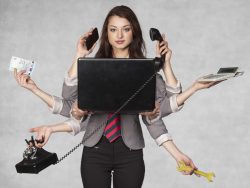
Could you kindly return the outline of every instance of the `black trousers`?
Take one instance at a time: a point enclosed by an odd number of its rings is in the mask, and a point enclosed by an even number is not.
[[[143,157],[143,153],[142,149],[138,150],[130,150],[124,143],[121,137],[115,141],[111,143],[103,136],[97,145],[93,147],[84,147],[82,156],[81,169],[81,174],[84,188],[111,188],[111,180],[113,177],[113,188],[141,188],[143,182],[145,170],[144,162]]]

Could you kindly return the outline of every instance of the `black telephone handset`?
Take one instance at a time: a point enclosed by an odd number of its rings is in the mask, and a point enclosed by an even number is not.
[[[92,46],[96,43],[99,38],[98,29],[96,28],[94,28],[91,35],[87,37],[89,38],[86,39],[86,44],[87,50],[90,50]]]
[[[58,160],[56,153],[51,153],[47,151],[42,148],[37,148],[34,141],[33,136],[32,136],[30,141],[25,140],[28,145],[28,146],[24,152],[23,155],[23,160],[15,165],[16,169],[18,173],[31,173],[35,174],[39,173],[39,172],[52,164],[56,164],[56,163]],[[44,141],[40,141],[41,144]],[[37,139],[36,141],[39,143],[39,142]]]
[[[159,41],[159,43],[163,41],[163,39],[158,29],[154,28],[150,28],[150,37],[152,41],[156,41],[155,40]],[[159,58],[160,57],[155,57],[155,68],[157,72],[163,67],[165,60],[165,55],[163,55]]]

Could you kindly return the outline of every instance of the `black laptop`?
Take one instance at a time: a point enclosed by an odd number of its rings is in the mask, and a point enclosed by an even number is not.
[[[152,111],[155,106],[155,94],[156,80],[154,74],[155,74],[154,59],[142,59],[98,58],[78,58],[78,107],[81,109],[85,109],[90,111],[104,113],[111,112],[115,112],[126,103],[129,98],[140,88],[152,77],[152,78],[140,92],[121,109],[120,113],[136,113],[148,111]]]

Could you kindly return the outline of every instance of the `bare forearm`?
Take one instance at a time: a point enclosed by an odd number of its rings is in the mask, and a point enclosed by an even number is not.
[[[81,54],[76,53],[75,58],[74,57],[73,62],[68,72],[69,77],[73,77],[77,75],[77,64],[78,58],[82,57],[86,57],[84,56],[79,55]]]
[[[62,123],[54,124],[55,125],[50,125],[51,129],[52,127],[52,131],[53,133],[60,132],[72,132],[72,129],[67,123],[63,122]]]
[[[164,142],[162,145],[171,155],[177,162],[182,154],[183,156],[183,154],[177,147],[174,143],[174,142],[170,140],[171,141]]]
[[[178,106],[183,105],[186,100],[194,94],[197,90],[197,88],[196,90],[193,84],[192,86],[191,86],[187,89],[181,93],[177,95],[176,99],[177,101]]]
[[[33,93],[39,97],[43,101],[51,108],[53,107],[54,103],[53,97],[49,94],[45,92],[39,88],[35,88],[37,89],[32,90]]]
[[[166,80],[166,81],[169,86],[176,87],[177,83],[177,80],[172,69],[172,67],[170,61],[166,62],[165,61],[165,65],[163,69],[163,70]]]

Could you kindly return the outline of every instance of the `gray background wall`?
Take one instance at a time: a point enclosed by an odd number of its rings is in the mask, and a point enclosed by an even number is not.
[[[41,188],[46,187],[81,187],[80,164],[82,148],[78,150],[59,165],[49,167],[38,175],[17,174],[14,165],[22,159],[22,154],[26,146],[23,139],[31,137],[28,128],[40,125],[56,123],[65,120],[65,118],[51,114],[44,104],[28,91],[18,86],[8,69],[10,59],[12,55],[29,59],[34,59],[37,63],[33,78],[40,87],[52,94],[60,96],[64,73],[69,67],[73,58],[78,37],[92,27],[97,26],[100,30],[105,16],[113,6],[122,4],[130,6],[136,13],[140,21],[147,47],[149,57],[154,57],[154,44],[149,40],[148,31],[150,27],[155,27],[166,34],[173,53],[172,64],[177,77],[182,82],[183,88],[187,88],[193,81],[204,74],[216,72],[219,67],[238,66],[245,71],[245,75],[222,83],[215,87],[196,93],[185,105],[181,111],[166,118],[164,120],[176,143],[181,150],[192,158],[196,165],[202,170],[215,172],[217,177],[213,183],[208,183],[205,179],[192,176],[183,176],[176,171],[176,164],[172,157],[162,148],[158,148],[147,132],[143,127],[146,143],[144,152],[146,167],[146,173],[143,187],[147,188],[156,187],[212,187],[216,188],[223,187],[232,188],[239,187],[244,188],[249,187],[250,182],[249,178],[250,170],[249,153],[250,155],[249,108],[250,103],[248,95],[250,91],[249,84],[250,59],[249,55],[250,43],[250,2],[246,0],[223,0],[197,1],[193,0],[125,1],[105,1],[101,0],[91,1],[70,0],[66,1],[18,0],[0,0],[0,83],[1,87],[0,104],[0,149],[0,187],[14,188],[31,187]],[[64,154],[81,140],[82,134],[74,137],[65,133],[54,135],[44,149],[55,152],[60,156]]]

